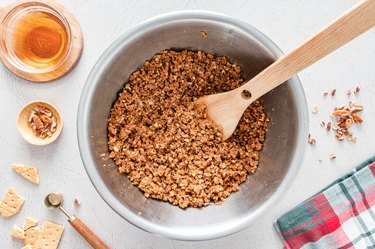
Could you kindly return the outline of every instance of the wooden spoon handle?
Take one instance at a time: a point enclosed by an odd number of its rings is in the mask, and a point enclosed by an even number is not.
[[[70,223],[77,232],[95,249],[109,249],[110,247],[103,242],[91,229],[78,218],[74,216],[72,216],[69,220]]]
[[[251,93],[251,97],[242,103],[249,104],[255,100],[284,82],[302,70],[358,36],[375,25],[375,0],[365,0],[360,3],[351,9],[321,31],[312,37],[304,43],[292,51],[280,58],[248,82],[240,87],[238,93],[247,94],[242,90],[246,90]]]

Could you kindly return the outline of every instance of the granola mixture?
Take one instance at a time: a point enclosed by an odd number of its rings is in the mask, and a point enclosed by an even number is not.
[[[239,190],[239,185],[246,180],[248,174],[253,174],[258,167],[259,155],[264,143],[269,120],[260,101],[255,101],[245,112],[234,134],[227,140],[223,142],[221,131],[207,117],[204,107],[195,110],[193,102],[202,96],[234,89],[243,83],[238,65],[231,64],[225,57],[218,57],[201,52],[184,51],[180,52],[165,50],[154,56],[150,61],[146,61],[140,70],[133,72],[113,106],[108,121],[108,142],[110,157],[114,159],[120,173],[127,174],[131,182],[144,192],[145,196],[169,202],[182,208],[208,206],[212,201],[219,205],[232,192]]]

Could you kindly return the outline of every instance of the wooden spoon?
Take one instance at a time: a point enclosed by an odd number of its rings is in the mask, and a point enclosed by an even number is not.
[[[227,92],[205,96],[198,99],[194,105],[202,105],[206,106],[209,117],[213,122],[222,128],[224,141],[230,137],[234,131],[243,113],[252,102],[281,84],[299,72],[343,45],[355,38],[375,25],[375,0],[365,0],[351,9],[325,28],[298,47],[280,58],[256,76],[238,88]]]

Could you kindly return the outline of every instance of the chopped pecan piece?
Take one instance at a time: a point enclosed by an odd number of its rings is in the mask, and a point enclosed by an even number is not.
[[[354,113],[353,112],[352,116],[355,123],[363,123],[363,120],[358,114]]]
[[[56,130],[57,125],[57,121],[53,114],[47,107],[39,105],[39,106],[34,107],[33,111],[31,109],[30,115],[28,119],[29,126],[33,129],[35,135],[43,139],[47,137],[51,137]]]
[[[351,101],[349,101],[348,107],[346,106],[335,107],[334,110],[331,115],[332,117],[336,118],[336,123],[334,124],[332,129],[335,130],[335,135],[336,137],[339,141],[343,141],[345,136],[347,136],[349,141],[356,141],[357,138],[353,136],[351,132],[349,132],[349,128],[354,124],[352,123],[363,123],[363,119],[357,114],[365,108],[361,105],[358,105]],[[328,129],[328,124],[327,127]]]

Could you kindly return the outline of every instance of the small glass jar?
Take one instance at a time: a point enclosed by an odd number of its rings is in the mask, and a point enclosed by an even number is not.
[[[6,13],[3,19],[0,27],[1,41],[1,49],[5,59],[11,65],[21,71],[32,74],[40,74],[52,72],[60,67],[67,58],[71,48],[71,30],[68,22],[64,16],[57,10],[51,6],[40,2],[27,2],[16,6]]]

